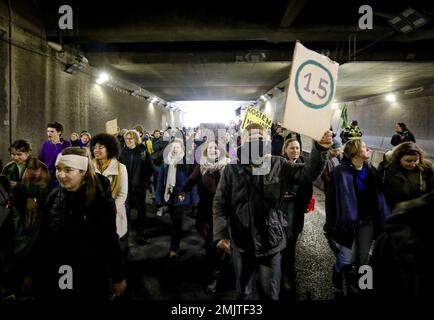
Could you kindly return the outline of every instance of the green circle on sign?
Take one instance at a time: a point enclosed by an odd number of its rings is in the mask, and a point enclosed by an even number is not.
[[[318,62],[310,59],[301,64],[297,70],[295,80],[295,87],[297,95],[300,101],[306,106],[315,109],[319,109],[323,108],[329,104],[333,96],[334,92],[334,83],[332,75],[330,71],[321,64]],[[309,102],[305,100],[299,92],[298,79],[302,69],[307,65],[309,65],[310,64],[314,65],[322,69],[326,72],[329,77],[330,81],[330,92],[329,97],[326,102],[323,103],[318,105]]]

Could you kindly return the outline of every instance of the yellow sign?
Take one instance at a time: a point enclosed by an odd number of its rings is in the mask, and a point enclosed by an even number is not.
[[[107,121],[105,125],[106,129],[106,133],[110,134],[114,134],[118,133],[118,129],[117,118],[114,119],[109,121]]]
[[[249,106],[246,112],[243,123],[241,128],[244,129],[250,124],[252,123],[256,123],[261,125],[266,129],[270,129],[272,125],[272,119],[271,119],[266,115],[253,107],[254,106]]]

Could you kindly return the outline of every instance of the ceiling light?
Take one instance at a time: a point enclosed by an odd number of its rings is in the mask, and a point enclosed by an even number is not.
[[[97,84],[102,84],[108,81],[110,77],[109,76],[107,73],[103,72],[104,73],[101,73],[96,81]]]
[[[418,12],[412,8],[407,8],[407,9],[387,21],[397,30],[402,33],[407,33],[422,26],[423,25],[429,22],[428,18]]]
[[[63,47],[64,46],[60,44],[55,42],[49,41],[47,43],[49,47],[58,52],[60,52],[64,51]]]
[[[261,99],[265,101],[267,100],[267,97],[265,95],[261,95],[260,98]]]
[[[386,100],[390,102],[395,102],[396,100],[396,96],[393,94],[390,94],[386,95]]]
[[[158,98],[154,97],[153,96],[150,100],[151,103],[156,103],[158,100]]]
[[[76,74],[80,71],[84,69],[86,67],[82,64],[76,62],[66,66],[65,71],[66,72],[70,74],[76,75],[74,74]]]
[[[338,109],[339,107],[338,103],[333,103],[332,105],[332,109]]]

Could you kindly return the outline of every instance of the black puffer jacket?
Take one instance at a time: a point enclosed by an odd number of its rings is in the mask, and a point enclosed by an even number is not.
[[[312,149],[310,161],[304,164],[291,164],[281,157],[272,157],[270,172],[265,175],[252,175],[251,167],[247,165],[231,164],[226,166],[219,182],[214,200],[213,212],[214,232],[214,241],[231,238],[232,245],[244,252],[258,257],[270,255],[282,250],[286,244],[284,229],[285,223],[281,211],[283,188],[283,182],[287,181],[300,184],[313,181],[319,176],[324,167],[327,151],[318,145]]]
[[[152,163],[151,158],[146,149],[144,145],[139,145],[132,149],[127,147],[123,148],[122,153],[120,158],[120,162],[126,166],[128,174],[128,181],[129,189],[140,187],[144,188],[148,186],[150,177],[153,175],[154,171]]]
[[[115,284],[125,278],[116,228],[116,207],[110,192],[110,183],[104,176],[97,174],[103,189],[96,188],[96,195],[94,201],[85,207],[86,198],[85,185],[75,192],[69,192],[60,187],[52,191],[47,200],[47,210],[42,222],[38,254],[37,258],[41,267],[40,272],[42,287],[42,295],[51,298],[78,298],[103,299],[108,297],[108,285],[110,277]],[[58,268],[63,265],[71,266],[73,273],[73,290],[60,290],[58,285],[61,275]]]
[[[432,210],[434,206],[434,191],[419,198],[398,204],[395,209],[392,216],[385,222],[385,230],[377,240],[371,259],[374,277],[374,291],[377,297],[393,301],[406,301],[421,300],[432,301],[434,297],[434,275],[432,267],[432,249],[434,245],[434,238],[432,234],[432,229],[434,222],[434,216]]]

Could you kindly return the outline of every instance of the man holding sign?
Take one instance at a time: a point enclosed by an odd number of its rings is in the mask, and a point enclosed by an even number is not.
[[[337,76],[338,70],[338,64],[327,57],[307,49],[297,41],[295,48],[292,63],[289,85],[283,122],[284,126],[291,130],[310,137],[316,140],[320,140],[324,132],[330,128],[330,125],[332,113],[331,106],[336,89]]]
[[[277,157],[267,154],[266,146],[269,142],[264,128],[259,123],[251,123],[246,128],[239,151],[240,161],[235,164],[230,164],[225,167],[219,182],[213,204],[213,233],[218,249],[225,251],[233,250],[233,260],[236,278],[237,299],[252,300],[252,288],[255,272],[259,283],[258,291],[261,299],[277,300],[279,296],[281,275],[281,253],[286,245],[286,239],[285,228],[287,224],[283,212],[281,199],[285,184],[310,182],[315,180],[323,170],[328,149],[332,140],[332,131],[326,131],[317,142],[313,144],[310,160],[304,164],[294,164],[287,161],[282,157]],[[269,162],[268,171],[257,170],[268,157]]]

